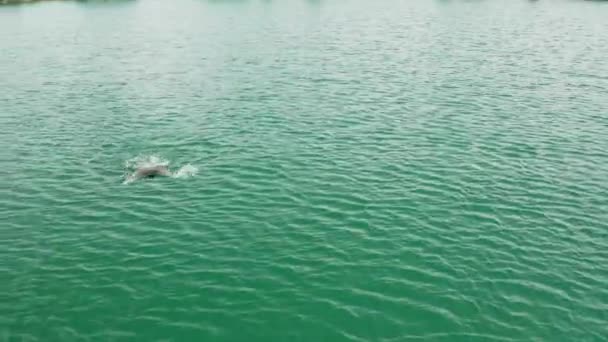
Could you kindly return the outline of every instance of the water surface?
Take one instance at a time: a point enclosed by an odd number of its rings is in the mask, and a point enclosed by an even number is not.
[[[0,7],[0,190],[0,279],[0,341],[402,341],[420,339],[446,341],[604,341],[608,335],[608,3],[581,1],[262,1],[143,0],[111,2],[53,2]],[[190,177],[153,179],[124,184],[125,167],[138,160],[165,160],[174,170],[189,165],[199,171]]]

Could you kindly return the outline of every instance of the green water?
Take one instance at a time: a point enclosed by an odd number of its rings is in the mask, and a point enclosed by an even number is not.
[[[0,341],[343,341],[607,341],[608,332],[608,3],[585,1],[357,1],[265,1],[142,0],[111,2],[54,2],[0,7]],[[166,161],[178,177],[154,178],[123,184],[127,164],[153,158]]]

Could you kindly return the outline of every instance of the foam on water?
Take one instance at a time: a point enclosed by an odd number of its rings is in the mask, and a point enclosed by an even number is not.
[[[128,184],[140,179],[134,175],[136,171],[141,168],[165,167],[170,168],[170,161],[156,154],[150,155],[140,155],[125,161],[125,171],[123,184]],[[188,178],[197,174],[198,168],[189,163],[182,166],[174,172],[171,172],[171,178]]]
[[[133,170],[144,167],[167,166],[168,168],[170,161],[157,155],[153,154],[151,155],[139,155],[126,161],[125,162],[125,167],[129,170]]]
[[[198,168],[190,164],[186,164],[178,169],[176,172],[172,173],[172,178],[186,178],[191,177],[197,174],[198,170]]]

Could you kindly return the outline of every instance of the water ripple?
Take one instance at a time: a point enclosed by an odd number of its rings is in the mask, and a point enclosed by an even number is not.
[[[72,2],[0,8],[1,36],[0,77],[3,81],[0,164],[3,170],[0,201],[1,226],[0,341],[140,340],[147,341],[203,340],[386,341],[423,340],[453,341],[604,340],[606,335],[608,235],[608,174],[607,67],[607,7],[598,2],[574,1],[528,2],[299,2],[264,3],[211,1],[128,1],[104,4]],[[175,170],[190,164],[177,178],[156,178],[123,185],[124,171],[157,153]]]

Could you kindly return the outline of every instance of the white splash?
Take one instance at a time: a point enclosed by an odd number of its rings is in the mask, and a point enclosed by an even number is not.
[[[176,172],[172,173],[172,177],[175,178],[188,178],[194,176],[198,173],[198,168],[190,164],[186,164],[177,170]]]
[[[170,161],[157,155],[141,155],[125,161],[126,172],[125,172],[123,184],[129,184],[141,178],[136,175],[137,170],[143,168],[166,167],[170,170]],[[170,178],[188,178],[194,176],[198,173],[198,168],[190,164],[186,164],[170,174]]]
[[[140,155],[125,161],[125,167],[129,170],[134,170],[140,168],[147,167],[164,166],[168,167],[170,163],[169,161],[157,155]]]

